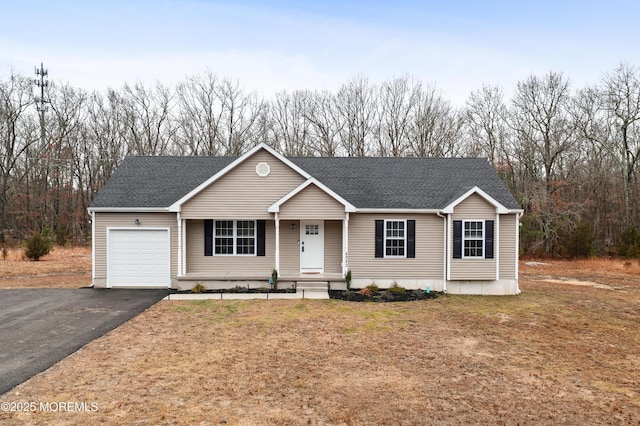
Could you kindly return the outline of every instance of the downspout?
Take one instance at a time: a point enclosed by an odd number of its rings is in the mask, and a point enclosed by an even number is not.
[[[91,236],[92,258],[92,280],[91,287],[95,286],[96,269],[95,260],[96,262],[95,249],[95,232],[96,228],[95,221],[95,211],[89,210],[91,218]]]
[[[447,280],[449,267],[448,248],[448,226],[447,215],[444,215],[440,212],[436,212],[436,215],[442,218],[444,223],[443,230],[444,253],[443,260],[443,293],[447,293]]]
[[[275,211],[275,269],[279,274],[280,264],[280,226],[279,213]]]
[[[516,213],[516,239],[515,262],[515,268],[516,290],[516,295],[521,293],[519,286],[519,248],[520,250],[519,243],[520,223],[520,219],[523,215],[524,211]]]

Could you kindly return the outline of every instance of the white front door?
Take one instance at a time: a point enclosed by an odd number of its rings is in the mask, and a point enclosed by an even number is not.
[[[302,273],[315,273],[324,271],[324,220],[318,220],[316,221],[301,221],[300,228],[300,267]]]

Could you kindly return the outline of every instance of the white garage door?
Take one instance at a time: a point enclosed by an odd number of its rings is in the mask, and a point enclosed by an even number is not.
[[[169,229],[111,229],[108,233],[108,284],[113,287],[123,286],[132,287],[170,287],[170,254]]]

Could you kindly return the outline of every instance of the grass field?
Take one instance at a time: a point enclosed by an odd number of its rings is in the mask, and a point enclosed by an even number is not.
[[[97,411],[16,413],[0,412],[0,423],[22,424],[230,424],[235,425],[290,424],[509,424],[639,424],[640,416],[640,265],[612,260],[521,264],[521,295],[504,297],[444,296],[428,301],[382,304],[330,301],[163,301],[1,397],[0,402],[41,401],[96,402]]]

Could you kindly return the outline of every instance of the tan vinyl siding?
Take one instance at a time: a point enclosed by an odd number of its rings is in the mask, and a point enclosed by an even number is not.
[[[337,201],[315,185],[311,184],[280,207],[280,219],[309,219],[342,220],[345,216],[345,207]]]
[[[300,237],[300,222],[296,220],[280,220],[280,276],[291,275],[296,275],[300,273],[300,247],[299,243]],[[295,229],[291,229],[291,225],[295,225]]]
[[[342,221],[325,221],[324,224],[325,239],[324,244],[324,273],[342,273]]]
[[[451,258],[451,280],[492,280],[496,279],[496,258],[492,259],[453,259],[453,233],[451,229],[450,235],[449,254]],[[473,194],[463,201],[455,207],[453,215],[453,220],[496,220],[496,209],[478,194]],[[499,240],[497,232],[494,237],[495,245]],[[494,253],[498,253],[495,246]]]
[[[188,201],[182,207],[181,216],[186,219],[207,219],[211,218],[228,219],[272,219],[272,215],[268,213],[268,207],[288,193],[304,181],[303,177],[266,151],[262,150],[256,153]],[[256,174],[256,165],[261,162],[266,162],[270,167],[269,176],[261,177]]]
[[[226,277],[269,278],[274,267],[275,263],[275,226],[273,221],[266,221],[266,256],[242,255],[224,255],[204,256],[204,220],[188,220],[187,225],[187,231],[186,235],[187,241],[187,274],[213,278],[218,277]]]
[[[484,219],[489,220],[495,219],[496,213],[496,209],[483,198],[479,195],[474,193],[455,207],[453,215],[453,220],[480,220]]]
[[[381,279],[443,279],[443,232],[444,220],[434,214],[361,214],[351,214],[349,225],[349,267],[354,278]],[[375,258],[375,223],[377,219],[401,220],[406,219],[416,219],[416,233],[415,237],[416,249],[416,258],[406,259]]]
[[[94,238],[95,250],[95,274],[96,282],[106,282],[107,274],[107,228],[114,227],[121,227],[143,229],[146,227],[170,228],[171,260],[171,277],[175,278],[177,274],[177,256],[178,236],[177,219],[175,213],[104,213],[96,212],[94,216],[95,224],[95,234]],[[135,224],[136,218],[140,220],[140,225]]]
[[[500,223],[499,227],[500,235],[499,239],[500,243],[499,258],[499,269],[500,279],[511,279],[516,278],[516,256],[518,252],[518,248],[516,246],[516,231],[518,228],[517,214],[509,214],[507,215],[500,215]]]

